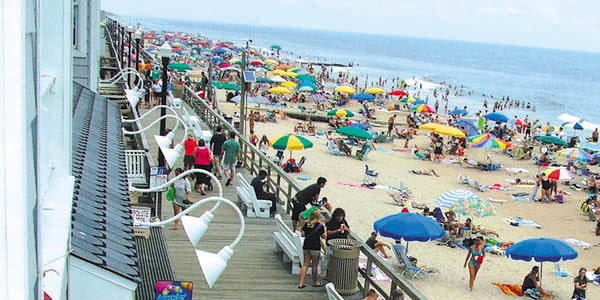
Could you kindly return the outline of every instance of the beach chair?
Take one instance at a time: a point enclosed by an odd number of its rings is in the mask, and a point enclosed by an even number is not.
[[[368,154],[371,150],[371,146],[369,143],[365,143],[360,150],[357,151],[355,157],[360,160],[365,160]]]
[[[336,291],[334,284],[330,282],[331,283],[327,283],[325,286],[327,292],[328,300],[341,300],[345,299]]]
[[[406,253],[406,249],[403,245],[399,244],[393,244],[392,248],[396,256],[398,262],[403,268],[402,274],[413,279],[422,274],[426,271],[425,268],[420,268],[416,266]]]
[[[336,147],[334,142],[332,141],[334,140],[329,140],[327,144],[328,150],[329,153],[335,155],[342,155],[345,153],[343,153]]]
[[[378,175],[378,172],[372,169],[369,169],[368,165],[366,163],[365,166],[365,170],[364,174],[363,183],[369,185],[376,184],[376,180]]]
[[[302,156],[298,162],[296,168],[295,166],[294,172],[302,172],[302,168],[306,161],[306,157],[304,156]]]
[[[282,150],[277,150],[277,153],[274,158],[273,161],[276,165],[281,166],[281,165],[283,162],[284,155],[284,151]]]
[[[569,277],[570,275],[568,271],[564,269],[561,269],[559,263],[557,262],[554,263],[555,271],[555,275],[558,277]]]

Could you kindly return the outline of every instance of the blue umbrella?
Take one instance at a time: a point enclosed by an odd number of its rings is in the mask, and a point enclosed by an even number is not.
[[[367,93],[357,93],[352,96],[352,98],[361,101],[369,101],[374,99],[376,98],[372,95]]]
[[[374,224],[374,230],[378,232],[382,236],[391,238],[395,240],[418,241],[424,242],[439,239],[445,236],[445,232],[438,222],[432,218],[414,213],[399,213],[387,216],[378,220]]]
[[[455,121],[451,124],[459,128],[462,127],[467,131],[467,136],[471,136],[478,135],[479,133],[477,127],[474,122],[468,120],[460,119]]]
[[[357,123],[353,123],[348,126],[356,127],[361,129],[366,130],[370,128],[370,125],[363,123],[355,122]]]
[[[251,103],[260,104],[269,104],[270,102],[268,99],[262,96],[258,96],[254,97],[246,97],[246,103],[251,104]],[[238,103],[241,101],[241,96],[239,95],[232,98],[231,101]]]
[[[561,127],[567,128],[571,128],[575,130],[582,130],[584,129],[582,124],[578,122],[566,122],[562,124]]]
[[[421,99],[418,99],[416,100],[412,103],[410,104],[413,106],[424,104],[426,104],[426,101]]]
[[[326,82],[323,86],[327,88],[334,88],[338,86],[338,84],[333,82]]]
[[[461,189],[456,190],[452,190],[445,193],[437,197],[435,201],[436,206],[443,208],[452,208],[456,202],[472,197],[476,198],[480,197],[470,191]]]
[[[462,109],[455,109],[451,111],[450,110],[449,115],[456,116],[465,116],[469,113],[466,110]]]
[[[223,58],[219,56],[213,56],[212,58],[211,56],[211,61],[216,64],[221,64],[219,63],[223,62]]]
[[[484,117],[489,120],[502,123],[507,122],[508,122],[508,117],[500,113],[494,112],[493,112],[485,115]]]
[[[523,240],[511,246],[506,250],[505,255],[515,260],[531,261],[532,259],[540,263],[540,274],[542,273],[542,262],[557,262],[563,260],[572,260],[578,257],[578,254],[575,249],[565,242],[557,239],[547,238],[533,238],[529,239]],[[542,276],[540,275],[540,286],[541,288],[541,280]]]

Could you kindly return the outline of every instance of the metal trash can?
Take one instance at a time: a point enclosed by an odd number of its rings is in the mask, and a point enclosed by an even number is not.
[[[361,243],[355,240],[349,239],[333,239],[328,241],[332,251],[330,257],[328,265],[328,278],[334,285],[339,294],[344,295],[351,295],[357,293],[359,290],[357,285],[358,275],[358,265]]]

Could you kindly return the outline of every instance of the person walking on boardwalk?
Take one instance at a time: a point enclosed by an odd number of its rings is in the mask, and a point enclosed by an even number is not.
[[[319,177],[316,183],[310,185],[298,192],[296,194],[291,200],[292,204],[292,213],[291,220],[292,218],[293,231],[296,231],[299,219],[300,213],[306,209],[307,204],[318,200],[321,189],[326,185],[327,179],[323,177]]]
[[[239,143],[235,139],[235,134],[233,131],[229,133],[229,139],[223,143],[221,151],[223,156],[223,164],[224,174],[227,179],[226,186],[229,186],[232,182],[234,178],[236,169],[237,160],[241,160],[241,148]]]
[[[320,240],[321,238],[325,239],[327,235],[325,230],[325,226],[321,222],[321,214],[319,209],[312,211],[308,221],[304,225],[301,230],[301,235],[305,238],[303,244],[303,253],[304,259],[300,274],[298,288],[301,289],[305,288],[304,280],[310,264],[311,267],[312,283],[312,287],[321,287],[322,285],[318,280],[318,267],[321,251],[321,245]]]
[[[473,291],[473,286],[476,276],[485,256],[485,251],[483,245],[483,238],[480,236],[475,239],[475,244],[469,248],[467,256],[465,260],[464,267],[466,268],[468,263],[469,275],[469,285],[470,291]]]
[[[215,174],[218,179],[222,179],[221,172],[222,152],[221,150],[223,144],[227,139],[225,135],[222,131],[222,127],[218,126],[216,129],[216,133],[211,137],[209,144],[213,154],[213,162],[215,169]]]

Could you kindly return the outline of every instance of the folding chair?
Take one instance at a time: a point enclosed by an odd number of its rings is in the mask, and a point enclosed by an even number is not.
[[[371,150],[371,146],[369,143],[365,143],[362,148],[356,152],[356,158],[360,160],[365,160],[367,156],[367,155]]]
[[[415,265],[409,258],[406,253],[406,249],[403,245],[399,244],[393,244],[392,248],[400,265],[403,266],[403,270],[402,275],[406,274],[412,279],[413,279],[424,272],[426,268],[420,268]]]
[[[365,164],[365,169],[363,181],[364,184],[369,185],[376,184],[376,180],[378,176],[378,172],[373,169],[369,169],[368,164]]]

